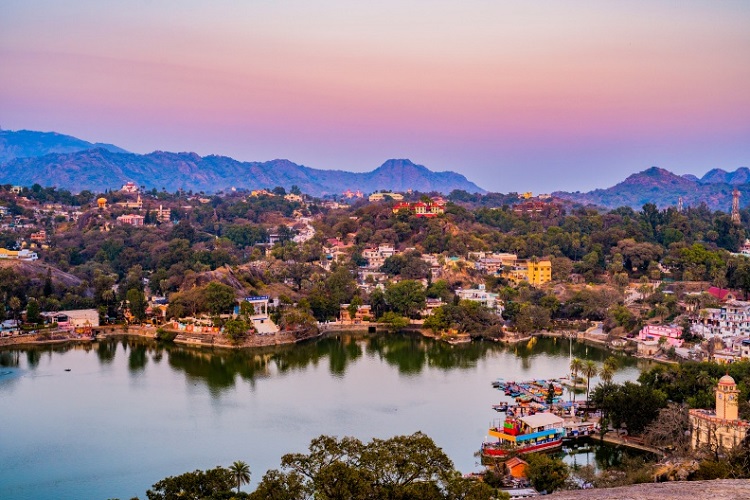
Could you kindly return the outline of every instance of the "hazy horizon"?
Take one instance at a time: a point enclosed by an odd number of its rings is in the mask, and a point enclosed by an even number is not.
[[[700,176],[715,167],[730,171],[750,164],[750,4],[743,2],[691,2],[640,1],[617,4],[587,1],[522,3],[475,0],[467,2],[385,1],[375,4],[325,0],[307,5],[294,2],[176,1],[120,3],[82,0],[68,2],[8,0],[0,5],[0,127],[53,131],[90,141],[111,143],[137,154],[161,150],[226,155],[245,162],[283,158],[318,169],[370,171],[390,158],[408,158],[435,171],[453,170],[491,192],[585,190],[608,187],[650,166]]]

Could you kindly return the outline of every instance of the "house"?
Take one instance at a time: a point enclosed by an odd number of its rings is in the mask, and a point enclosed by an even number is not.
[[[5,248],[0,248],[0,259],[2,259],[32,261],[38,260],[38,256],[36,252],[31,251],[27,249],[18,250],[18,251],[3,249]]]
[[[719,308],[710,308],[702,309],[697,318],[691,320],[692,324],[691,332],[706,338],[713,337],[727,338],[735,336],[746,336],[750,335],[750,302],[735,300],[728,300]]]
[[[396,214],[403,210],[411,211],[416,217],[435,217],[444,213],[445,207],[445,203],[442,202],[432,201],[425,202],[421,201],[414,203],[402,202],[396,203],[392,209],[392,214]]]
[[[641,341],[650,341],[654,340],[658,343],[662,342],[671,347],[680,348],[684,342],[681,338],[682,334],[681,328],[674,326],[647,325],[639,331],[638,339]]]
[[[30,239],[34,242],[42,243],[47,241],[47,234],[45,230],[43,229],[42,229],[38,231],[31,234]]]
[[[291,202],[297,202],[301,203],[303,200],[301,195],[290,193],[284,196],[284,200]]]
[[[99,317],[99,312],[95,309],[83,309],[79,310],[74,310],[50,312],[43,312],[42,315],[47,323],[57,323],[58,329],[72,331],[81,331],[100,326]]]
[[[372,320],[372,313],[370,305],[360,305],[356,306],[356,310],[353,319],[349,310],[350,304],[341,304],[340,307],[339,317],[341,322],[346,323],[348,322],[356,324]]]
[[[737,299],[737,297],[734,293],[727,289],[724,289],[712,286],[707,291],[708,294],[716,298],[721,302],[733,301]]]
[[[384,263],[387,258],[391,257],[397,253],[394,247],[390,245],[381,245],[376,248],[368,248],[362,251],[362,257],[368,261],[367,267],[375,269],[380,268]]]
[[[519,260],[510,270],[504,271],[499,274],[515,284],[525,281],[536,286],[552,281],[551,275],[552,269],[551,261],[547,259],[538,259],[534,258],[527,260]]]
[[[138,193],[139,189],[137,185],[133,182],[128,182],[120,188],[120,192],[133,194]]]
[[[505,467],[508,475],[514,478],[519,479],[523,479],[527,478],[527,473],[528,463],[525,461],[517,457],[512,457],[505,462]]]
[[[462,288],[456,289],[455,293],[459,298],[461,300],[467,300],[477,302],[490,309],[497,311],[498,313],[502,313],[503,309],[497,293],[487,292],[485,284],[480,284],[477,288],[463,289]]]
[[[144,225],[145,217],[140,215],[132,214],[126,214],[117,217],[118,224],[136,226],[139,227]]]
[[[396,201],[403,201],[403,195],[398,193],[388,192],[381,192],[379,193],[374,193],[369,196],[368,199],[371,202],[381,201],[388,197]]]

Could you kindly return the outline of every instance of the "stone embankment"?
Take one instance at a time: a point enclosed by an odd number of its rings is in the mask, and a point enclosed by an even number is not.
[[[626,500],[684,500],[690,498],[709,498],[713,500],[737,500],[750,498],[750,480],[715,480],[713,481],[697,481],[654,483],[641,484],[623,487],[600,489],[576,490],[558,492],[546,497],[552,500],[585,500],[589,499]]]

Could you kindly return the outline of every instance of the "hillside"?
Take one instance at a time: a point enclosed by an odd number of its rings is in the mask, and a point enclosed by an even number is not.
[[[739,199],[742,207],[750,205],[750,184],[745,183],[750,171],[743,167],[732,173],[716,169],[709,172],[701,179],[691,175],[679,176],[659,167],[652,167],[646,170],[632,175],[615,186],[605,189],[599,189],[585,193],[554,192],[554,196],[575,202],[611,208],[626,206],[639,210],[645,203],[653,203],[659,208],[676,207],[681,196],[684,207],[696,206],[704,202],[713,210],[731,211],[732,193],[734,187],[747,194]]]
[[[16,131],[0,130],[0,164],[7,163],[17,158],[39,157],[50,154],[62,154],[98,148],[122,153],[127,151],[110,144],[93,143],[70,136],[51,132],[41,132],[24,130]]]
[[[46,187],[51,185],[77,192],[82,190],[101,191],[118,188],[128,181],[151,188],[173,191],[180,189],[211,193],[232,188],[258,189],[279,186],[289,189],[296,184],[303,192],[314,195],[339,194],[349,189],[370,192],[381,190],[413,190],[425,192],[435,191],[448,193],[456,189],[472,192],[484,192],[480,187],[455,172],[434,172],[407,159],[389,160],[373,171],[361,173],[310,168],[282,159],[260,162],[241,162],[228,157],[213,155],[202,157],[194,153],[175,153],[159,151],[143,155],[128,153],[114,146],[100,147],[68,136],[23,131],[19,132],[5,132],[4,157],[11,159],[0,166],[0,183],[23,185],[29,186],[36,183]]]

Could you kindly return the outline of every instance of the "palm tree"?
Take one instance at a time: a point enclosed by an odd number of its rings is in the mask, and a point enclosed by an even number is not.
[[[590,389],[590,380],[598,374],[598,370],[596,364],[591,360],[587,360],[584,365],[582,371],[587,380],[586,400],[588,405]]]
[[[235,478],[237,482],[237,492],[239,495],[240,489],[242,484],[249,484],[251,475],[249,466],[246,462],[242,461],[235,461],[229,468]]]
[[[614,357],[610,355],[604,362],[602,367],[599,372],[599,376],[606,385],[612,382],[613,376],[617,369],[618,365],[618,360]]]
[[[577,377],[579,372],[583,369],[583,365],[582,361],[578,358],[573,358],[570,363],[570,367],[573,385],[571,390],[573,397],[573,401],[575,401],[575,391],[577,383]]]

